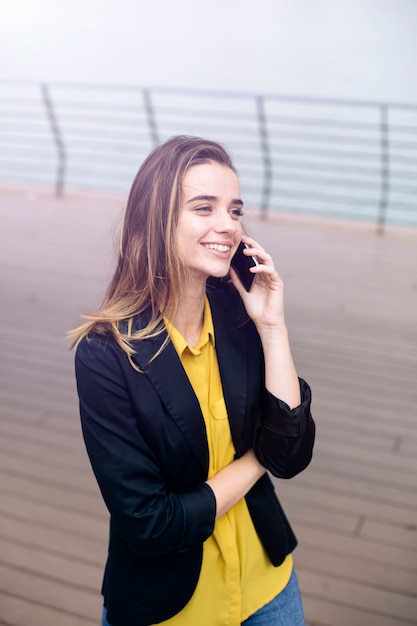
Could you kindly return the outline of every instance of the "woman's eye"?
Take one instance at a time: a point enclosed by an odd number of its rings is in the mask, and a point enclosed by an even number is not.
[[[235,219],[242,217],[244,213],[243,212],[242,208],[238,207],[240,208],[232,208],[230,211],[232,217],[237,218]]]
[[[196,211],[199,212],[204,213],[208,213],[212,211],[211,207],[207,205],[208,206],[204,205],[206,206],[201,206],[196,208]]]

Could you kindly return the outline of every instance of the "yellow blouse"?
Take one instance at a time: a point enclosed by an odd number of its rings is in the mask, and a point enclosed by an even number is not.
[[[215,522],[214,532],[204,543],[203,561],[199,580],[192,598],[180,613],[161,623],[172,626],[236,626],[274,598],[286,585],[292,572],[292,558],[290,554],[278,568],[272,565],[256,533],[244,498]],[[206,427],[209,451],[209,478],[233,461],[235,453],[231,435],[215,348],[214,330],[209,303],[206,297],[204,316],[204,323],[199,342],[195,348],[190,347],[180,333],[166,320],[167,329],[200,404]]]

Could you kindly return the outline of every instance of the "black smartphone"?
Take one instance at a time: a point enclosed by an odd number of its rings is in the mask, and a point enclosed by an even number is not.
[[[236,252],[233,257],[231,262],[231,266],[236,270],[240,279],[246,290],[246,291],[250,291],[255,275],[249,271],[249,268],[253,267],[259,264],[255,256],[248,256],[243,253],[243,249],[248,247],[246,243],[240,242]]]

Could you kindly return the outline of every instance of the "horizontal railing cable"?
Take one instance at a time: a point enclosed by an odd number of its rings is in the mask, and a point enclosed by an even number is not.
[[[240,175],[245,204],[263,214],[282,212],[374,221],[379,233],[389,224],[417,227],[417,105],[404,103],[333,99],[281,95],[118,85],[82,85],[57,82],[39,85],[27,82],[0,81],[0,182],[53,185],[58,195],[69,189],[82,189],[128,193],[131,181],[142,161],[154,146],[175,134],[198,135],[217,140],[229,147]]]

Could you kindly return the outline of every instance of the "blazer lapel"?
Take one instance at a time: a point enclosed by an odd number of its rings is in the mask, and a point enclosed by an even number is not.
[[[243,310],[241,316],[239,307],[229,305],[220,291],[208,292],[215,332],[215,343],[223,390],[233,440],[236,452],[240,454],[244,446],[244,440],[243,431],[247,401],[247,366],[248,360],[246,334],[241,326],[245,324]]]
[[[179,358],[173,345],[169,343],[155,359],[149,363],[153,355],[158,351],[166,337],[166,331],[157,337],[141,341],[139,350],[133,358],[150,381],[158,394],[166,409],[182,431],[198,461],[202,466],[207,475],[209,458],[206,430],[204,420],[199,403]]]

